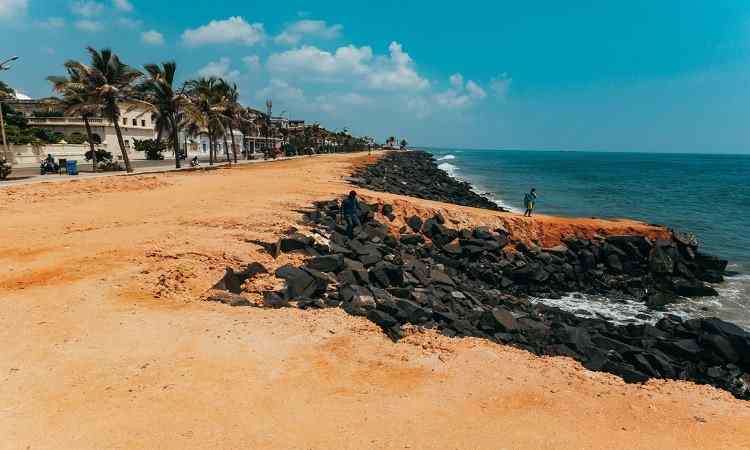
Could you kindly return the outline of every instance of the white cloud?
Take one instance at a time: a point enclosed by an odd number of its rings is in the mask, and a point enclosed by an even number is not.
[[[306,36],[324,39],[334,39],[340,36],[341,30],[344,28],[339,24],[329,26],[325,21],[319,20],[313,20],[303,19],[288,25],[281,34],[275,37],[274,41],[279,44],[290,45],[296,45]]]
[[[449,79],[450,83],[454,88],[459,89],[463,88],[464,82],[463,76],[459,73],[458,73],[451,75]]]
[[[0,20],[9,19],[24,16],[27,12],[29,0],[0,0]]]
[[[359,48],[351,46],[341,47],[334,53],[321,50],[313,46],[305,46],[269,56],[267,64],[270,71],[278,73],[294,73],[304,75],[314,74],[319,76],[324,75],[328,76],[340,74],[363,73],[367,70],[367,64],[373,57],[372,50],[368,47]]]
[[[121,18],[117,20],[119,24],[125,27],[133,29],[141,27],[143,25],[143,21],[142,20],[127,18]]]
[[[250,69],[255,70],[259,68],[261,64],[259,56],[255,55],[250,55],[242,58],[243,63]]]
[[[512,83],[512,78],[509,77],[507,73],[503,73],[498,76],[494,78],[490,81],[490,87],[499,98],[504,99],[507,97],[510,87]]]
[[[266,87],[260,90],[257,95],[258,99],[263,99],[270,98],[274,100],[279,100],[288,103],[305,103],[305,97],[302,89],[293,86],[283,80],[272,78]]]
[[[449,91],[442,92],[435,94],[434,98],[437,104],[441,106],[454,107],[461,107],[465,106],[469,103],[471,99],[468,95],[462,94],[455,90],[447,90]]]
[[[374,56],[372,49],[368,46],[358,47],[351,45],[338,48],[334,53],[311,46],[305,46],[270,55],[267,64],[269,70],[277,75],[286,74],[309,78],[311,76],[324,81],[339,81],[346,80],[361,84],[373,89],[394,90],[405,89],[409,90],[426,88],[430,85],[429,81],[419,75],[416,71],[411,57],[404,52],[400,44],[393,42],[390,46],[390,55]]]
[[[143,42],[150,45],[164,45],[164,39],[163,35],[159,32],[155,30],[150,30],[142,33],[141,36]]]
[[[351,110],[350,106],[359,107],[373,103],[373,99],[355,92],[349,92],[351,93],[337,94],[332,94],[320,95],[315,98],[314,106],[323,111],[328,112],[333,112],[338,110],[346,112],[352,111]]]
[[[487,97],[487,93],[479,84],[472,80],[469,80],[464,83],[464,78],[462,74],[456,73],[449,77],[451,88],[445,91],[434,94],[434,100],[437,105],[449,107],[462,107],[467,106],[476,101],[481,100]]]
[[[196,46],[227,43],[236,43],[250,46],[259,43],[265,39],[265,33],[263,23],[256,23],[250,24],[241,17],[235,16],[227,19],[218,21],[214,20],[205,25],[199,27],[195,29],[187,29],[182,35],[182,39],[185,44],[189,46]]]
[[[39,23],[39,25],[45,28],[55,29],[64,27],[66,23],[64,19],[59,17],[50,17],[45,20]]]
[[[75,24],[76,28],[82,31],[93,32],[97,32],[102,30],[102,24],[96,21],[85,19],[81,19],[83,20],[78,20]]]
[[[466,84],[465,88],[471,97],[478,99],[484,99],[487,95],[485,90],[475,82],[473,80],[469,80]]]
[[[71,5],[71,11],[76,15],[84,17],[94,17],[100,15],[104,11],[104,7],[102,4],[92,0],[80,0],[74,1]]]
[[[424,89],[430,87],[430,82],[418,74],[414,68],[413,61],[409,55],[403,51],[402,45],[394,41],[389,45],[390,58],[381,57],[371,69],[373,70],[368,74],[368,85],[373,88],[390,90],[409,89]]]
[[[129,0],[113,0],[113,3],[116,9],[117,9],[124,12],[132,12],[134,8],[132,4],[131,4]]]
[[[215,77],[224,79],[228,81],[231,80],[235,80],[239,78],[240,74],[239,70],[231,70],[231,60],[227,57],[223,57],[216,61],[210,62],[200,69],[197,74],[203,77]]]

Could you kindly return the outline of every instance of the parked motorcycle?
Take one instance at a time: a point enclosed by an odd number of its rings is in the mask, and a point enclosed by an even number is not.
[[[49,173],[58,173],[59,169],[59,166],[55,162],[48,159],[46,159],[41,162],[40,167],[40,173],[41,175],[45,175]]]
[[[11,174],[12,170],[12,166],[4,159],[0,159],[0,180],[5,180]]]

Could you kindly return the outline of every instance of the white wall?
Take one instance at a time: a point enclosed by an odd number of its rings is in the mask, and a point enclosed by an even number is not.
[[[10,161],[13,166],[20,167],[37,167],[50,153],[56,161],[60,159],[75,160],[81,164],[85,163],[85,153],[90,150],[89,144],[49,144],[40,146],[24,145],[10,145],[10,150],[11,156]]]

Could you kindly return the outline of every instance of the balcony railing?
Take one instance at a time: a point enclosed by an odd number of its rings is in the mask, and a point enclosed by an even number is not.
[[[29,117],[28,121],[30,125],[79,125],[83,127],[84,123],[83,119],[74,117]],[[90,118],[88,120],[90,125],[109,125],[112,123],[108,120],[103,118]]]

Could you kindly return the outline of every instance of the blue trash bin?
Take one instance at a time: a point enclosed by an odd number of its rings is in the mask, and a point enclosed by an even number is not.
[[[78,175],[77,161],[75,160],[69,160],[66,162],[67,166],[67,171],[68,175]]]

